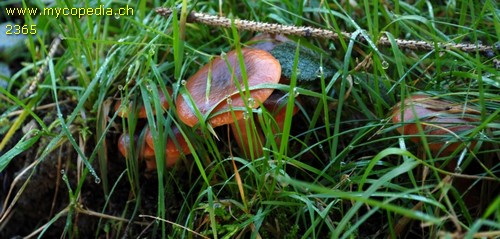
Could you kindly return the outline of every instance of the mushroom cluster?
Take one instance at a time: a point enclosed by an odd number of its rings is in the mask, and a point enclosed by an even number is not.
[[[175,101],[178,119],[188,127],[194,127],[202,122],[211,128],[229,124],[240,148],[247,157],[252,150],[257,158],[262,155],[262,146],[265,139],[261,129],[247,129],[245,120],[248,116],[248,110],[263,107],[274,117],[275,123],[272,132],[277,134],[282,130],[285,119],[287,95],[276,91],[268,85],[278,84],[282,76],[282,69],[280,63],[269,51],[284,42],[289,41],[285,37],[268,34],[251,39],[257,42],[253,47],[244,48],[239,52],[234,50],[215,58],[187,80],[181,89]],[[166,147],[166,167],[172,167],[182,155],[190,153],[187,143],[180,133],[179,129],[173,127],[172,132],[176,139],[168,139]],[[152,169],[156,168],[153,140],[150,130],[146,128],[144,134],[145,141],[138,156],[145,160],[147,169]],[[119,148],[122,155],[127,156],[127,149],[131,143],[128,134],[123,134],[119,140]],[[169,106],[164,95],[161,96],[162,105],[166,110]],[[141,109],[138,113],[138,118],[146,118],[145,109]],[[132,106],[128,106],[130,110],[117,113],[122,117],[127,117]],[[293,115],[298,111],[297,105],[294,107]],[[253,147],[249,148],[249,140],[253,141]],[[119,102],[114,110],[119,111]],[[258,135],[253,135],[256,131]]]
[[[443,156],[450,155],[459,148],[467,147],[466,134],[476,128],[476,124],[479,120],[477,116],[480,112],[472,108],[459,104],[440,99],[436,99],[427,95],[420,94],[416,94],[399,103],[393,108],[392,115],[392,121],[396,124],[404,124],[396,130],[403,135],[408,135],[410,140],[417,144],[421,145],[424,136],[431,152],[435,154],[439,153]],[[470,147],[474,147],[475,141],[471,141]],[[420,124],[422,131],[419,130],[418,124]]]
[[[176,126],[172,126],[171,131],[173,137],[168,137],[167,140],[165,150],[165,161],[167,167],[172,167],[180,159],[182,154],[186,155],[191,153],[184,138]],[[146,170],[148,171],[156,169],[155,151],[154,150],[153,137],[148,126],[143,129],[144,135],[144,142],[138,145],[139,151],[138,155],[140,160],[144,160],[146,165]],[[119,137],[118,144],[119,152],[125,157],[127,157],[130,145],[138,141],[139,136],[135,134],[132,142],[128,133],[124,133]],[[120,101],[115,104],[115,112],[118,112],[119,117],[127,118],[132,110],[132,103],[129,104],[127,109],[124,111]],[[168,109],[169,105],[166,97],[160,89],[158,90],[161,104],[164,109]],[[145,107],[140,107],[137,116],[140,119],[144,119],[147,117]],[[173,90],[167,87],[167,93],[171,95]]]

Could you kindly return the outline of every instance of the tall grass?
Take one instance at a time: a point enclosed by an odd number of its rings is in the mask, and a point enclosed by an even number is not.
[[[213,58],[233,49],[240,50],[255,33],[207,26],[171,17],[163,19],[153,11],[155,7],[183,6],[177,9],[181,15],[193,11],[259,21],[320,27],[338,32],[347,31],[369,37],[373,43],[380,37],[425,40],[433,43],[462,42],[492,44],[497,43],[500,31],[498,11],[495,1],[487,0],[480,2],[468,0],[430,2],[426,1],[308,1],[303,3],[292,1],[175,1],[103,2],[86,0],[81,2],[55,1],[12,1],[0,3],[1,7],[19,4],[36,7],[78,7],[103,5],[116,8],[128,5],[136,10],[134,15],[121,17],[87,16],[81,19],[73,16],[61,16],[58,20],[50,16],[24,17],[26,24],[37,24],[40,33],[25,40],[28,52],[18,70],[9,80],[9,87],[0,91],[8,101],[1,104],[0,119],[6,119],[15,127],[25,124],[33,117],[41,127],[31,133],[14,132],[29,136],[3,150],[0,160],[2,170],[37,145],[34,169],[26,174],[34,174],[37,165],[50,159],[62,145],[69,145],[76,152],[64,158],[68,165],[62,177],[66,183],[61,185],[69,199],[59,212],[32,230],[33,235],[46,235],[59,219],[67,221],[61,235],[79,237],[107,235],[116,239],[125,235],[135,237],[192,238],[199,234],[211,238],[251,237],[258,238],[461,237],[500,236],[499,193],[499,74],[491,59],[476,53],[468,54],[450,49],[428,52],[400,49],[394,44],[388,49],[347,39],[336,41],[290,37],[293,41],[321,55],[322,65],[334,67],[336,73],[331,77],[320,76],[313,82],[297,81],[296,62],[290,83],[270,86],[288,96],[284,129],[276,135],[274,118],[267,109],[244,107],[249,116],[245,128],[263,131],[263,156],[248,154],[238,148],[226,125],[213,129],[203,122],[193,128],[188,127],[179,120],[175,106],[177,96],[190,97],[182,83]],[[480,141],[474,148],[446,156],[434,155],[427,146],[419,147],[394,131],[399,127],[390,121],[391,106],[415,92],[424,92],[480,109],[481,122],[467,137]],[[139,159],[144,133],[131,145],[124,161],[114,144],[120,134],[140,135],[143,125],[148,125],[154,137],[157,169],[147,173]],[[63,37],[62,47],[49,62],[45,77],[33,95],[24,99],[14,93],[27,84],[47,53],[50,42],[57,34]],[[173,126],[178,127],[189,145],[192,155],[184,155],[175,168],[165,168],[164,146]],[[148,119],[120,118],[112,106],[117,100],[132,102],[132,113],[144,105]],[[89,233],[78,229],[80,214],[100,219]],[[46,112],[32,108],[56,102],[52,123],[43,122]],[[171,108],[162,109],[158,91],[167,92],[166,86],[173,88],[173,95],[166,98]],[[11,196],[6,206],[16,208],[17,198]],[[23,194],[23,187],[14,184],[14,193]],[[300,110],[296,116],[291,116],[295,104]],[[465,188],[460,187],[463,181],[472,184]],[[459,169],[447,167],[456,163]]]

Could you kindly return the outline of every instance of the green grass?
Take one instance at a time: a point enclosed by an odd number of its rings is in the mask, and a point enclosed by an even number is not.
[[[245,155],[225,125],[214,129],[203,123],[191,128],[180,122],[175,107],[177,96],[189,97],[182,83],[213,58],[233,49],[239,50],[256,33],[207,26],[174,18],[164,18],[153,12],[156,7],[182,6],[181,13],[192,10],[211,14],[265,22],[311,26],[369,36],[373,43],[380,37],[422,40],[434,43],[461,42],[496,44],[500,36],[499,13],[496,1],[486,0],[481,2],[466,0],[430,2],[422,1],[341,1],[323,2],[310,0],[304,5],[291,1],[226,1],[220,6],[217,1],[140,1],[136,3],[121,1],[100,2],[87,0],[80,2],[56,0],[52,1],[10,1],[0,4],[0,8],[26,5],[32,7],[77,7],[103,5],[116,8],[128,5],[136,11],[133,17],[87,16],[81,19],[71,16],[11,17],[2,13],[1,20],[37,24],[38,34],[29,36],[23,43],[21,55],[0,55],[0,61],[8,62],[14,73],[9,77],[7,89],[0,88],[0,134],[6,144],[0,148],[0,172],[12,172],[17,162],[24,159],[31,168],[23,173],[25,180],[10,180],[4,191],[14,187],[7,202],[1,197],[0,225],[10,226],[12,209],[22,210],[22,201],[38,172],[57,157],[61,159],[64,171],[51,171],[61,177],[48,179],[49,184],[57,186],[59,192],[50,191],[50,195],[64,195],[48,217],[39,218],[40,223],[20,231],[21,235],[111,238],[131,237],[192,238],[199,234],[211,238],[249,237],[254,238],[324,238],[395,237],[408,238],[500,236],[499,158],[500,106],[499,75],[491,60],[477,53],[469,54],[451,50],[425,52],[400,49],[394,45],[384,48],[343,39],[336,41],[321,39],[289,37],[300,45],[323,56],[319,59],[336,67],[334,76],[310,82],[297,81],[298,50],[295,56],[290,83],[270,86],[288,95],[285,126],[278,138],[272,128],[277,124],[268,110],[245,107],[248,115],[247,128],[260,129],[265,136],[263,156]],[[480,109],[480,123],[467,137],[478,140],[479,144],[464,153],[458,151],[449,156],[432,155],[427,145],[419,147],[396,132],[397,126],[390,121],[391,106],[415,92],[424,92]],[[144,136],[141,128],[148,124],[155,139],[157,171],[145,173],[144,164],[138,160],[143,143],[139,140],[131,146],[125,159],[118,152],[116,142],[121,133]],[[193,154],[183,155],[177,167],[164,168],[165,153],[163,149],[172,126],[178,126]],[[43,80],[33,95],[26,99],[16,94],[31,81],[44,62],[51,41],[58,35],[62,36],[62,43],[54,58],[50,59]],[[145,105],[148,119],[120,118],[114,110],[114,102],[134,102],[132,112]],[[165,111],[159,102],[158,91],[166,92],[166,86],[173,89],[173,97],[166,97],[171,107]],[[29,132],[20,128],[33,120],[39,127]],[[460,160],[461,176],[447,166]],[[298,97],[300,111],[292,117],[294,102]],[[46,110],[33,109],[52,103],[57,103]],[[463,181],[472,183],[474,187],[461,188]],[[447,176],[455,175],[452,184]]]

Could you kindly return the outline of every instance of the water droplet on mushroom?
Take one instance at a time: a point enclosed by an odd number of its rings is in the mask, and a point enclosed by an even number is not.
[[[180,84],[184,86],[185,84],[186,86],[187,81],[185,80],[181,80]]]
[[[389,63],[388,62],[384,60],[384,62],[383,60],[381,64],[383,69],[388,69],[389,67]]]
[[[115,13],[114,16],[115,19],[120,19],[120,15],[117,13]]]
[[[227,96],[226,98],[226,102],[229,106],[230,105],[232,104],[232,100],[231,97]]]
[[[252,108],[255,106],[255,100],[253,98],[249,98],[248,101],[248,106]]]

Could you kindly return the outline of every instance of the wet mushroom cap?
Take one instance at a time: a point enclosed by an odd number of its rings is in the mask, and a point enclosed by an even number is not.
[[[257,35],[250,39],[247,43],[251,48],[265,50],[265,51],[269,51],[273,50],[276,46],[286,42],[291,41],[286,36],[279,34],[262,33]]]
[[[180,158],[182,153],[186,155],[191,153],[191,152],[186,141],[178,128],[174,126],[171,128],[172,132],[171,132],[175,137],[178,144],[180,148],[178,148],[175,142],[169,137],[167,140],[165,149],[166,165],[168,167],[173,167]],[[145,137],[146,145],[150,147],[154,151],[154,142],[153,137],[149,128],[147,127]]]
[[[114,107],[115,112],[118,112],[118,116],[122,117],[123,118],[128,118],[129,113],[132,112],[133,106],[133,102],[130,102],[128,108],[124,109],[125,108],[121,108],[121,101],[117,101],[115,104],[115,109]],[[163,92],[160,88],[158,88],[158,92],[160,99],[161,105],[165,108],[163,109],[167,109],[169,108],[169,104],[164,93]],[[145,118],[147,117],[146,110],[144,106],[142,106],[139,110],[137,117],[140,118]],[[168,87],[167,88],[167,93],[172,96],[172,89]]]
[[[153,149],[148,145],[143,143],[142,147],[143,147],[139,155],[139,159],[145,161],[147,171],[148,170],[152,170],[156,168],[156,164],[154,156],[155,156]],[[119,152],[123,155],[121,156],[127,157],[128,151],[131,145],[130,136],[126,133],[124,133],[119,137],[118,142],[118,146]],[[136,134],[134,137],[134,141],[135,141],[139,138]]]
[[[476,127],[474,123],[480,120],[472,116],[481,113],[474,109],[455,104],[445,100],[434,99],[429,96],[423,95],[413,95],[394,107],[392,114],[392,122],[405,124],[396,130],[403,135],[414,135],[409,139],[416,143],[421,143],[420,133],[428,137],[428,143],[430,151],[437,152],[441,150],[445,153],[451,153],[463,143],[457,141],[456,135],[472,130]],[[421,122],[422,132],[420,132],[416,123],[417,119]],[[452,143],[446,145],[447,141]]]
[[[232,51],[227,53],[224,57],[219,56],[203,67],[194,75],[188,79],[185,86],[187,91],[192,98],[194,105],[192,105],[188,97],[180,93],[177,99],[176,104],[179,119],[187,125],[192,127],[200,121],[194,112],[195,106],[204,117],[211,113],[225,112],[214,116],[208,120],[212,127],[230,123],[243,117],[243,111],[235,109],[235,120],[232,116],[227,98],[230,98],[231,107],[244,107],[246,101],[242,99],[238,88],[245,90],[245,85],[243,82],[241,70],[237,51]],[[281,76],[281,67],[278,61],[269,53],[262,50],[245,48],[241,50],[247,75],[248,86],[253,87],[263,84],[277,84]],[[265,88],[252,90],[251,89],[250,96],[254,100],[255,104],[249,106],[253,108],[258,107],[260,103],[265,101],[272,93],[274,89]]]

